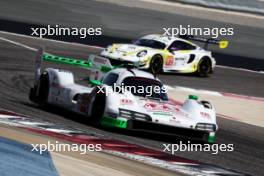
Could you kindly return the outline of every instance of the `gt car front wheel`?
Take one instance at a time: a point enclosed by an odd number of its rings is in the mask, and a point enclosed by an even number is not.
[[[205,58],[201,60],[198,65],[197,74],[201,77],[205,77],[209,76],[210,72],[211,72],[212,68],[211,62],[209,58]]]
[[[163,68],[163,60],[162,56],[158,55],[154,55],[156,56],[153,56],[152,60],[151,58],[149,69],[151,73],[155,75],[161,72]]]

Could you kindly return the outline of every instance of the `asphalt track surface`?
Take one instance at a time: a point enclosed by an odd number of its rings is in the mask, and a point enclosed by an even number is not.
[[[28,101],[28,91],[33,82],[33,75],[34,53],[6,42],[0,41],[0,71],[1,75],[0,82],[0,96],[1,98],[0,107],[43,119],[74,126],[86,130],[94,131],[104,135],[109,136],[126,141],[139,144],[157,149],[162,149],[162,143],[166,142],[171,143],[177,143],[176,137],[173,136],[145,135],[134,133],[129,133],[110,131],[100,129],[92,127],[82,118],[65,112],[54,110],[40,110]],[[264,141],[264,132],[263,128],[258,127],[224,119],[218,117],[220,129],[217,138],[217,143],[230,143],[234,144],[235,152],[222,152],[216,155],[202,152],[178,152],[177,155],[196,160],[208,163],[212,163],[219,166],[255,175],[262,175],[264,172],[264,153],[263,149]],[[261,74],[218,68],[216,72],[211,78],[205,79],[201,79],[189,76],[171,75],[160,75],[161,79],[167,84],[214,90],[234,93],[264,97],[263,88],[263,75]],[[80,47],[66,47],[61,44],[56,44],[46,43],[46,50],[50,52],[62,55],[79,57],[80,58],[87,57],[88,53],[92,52]],[[66,17],[60,14],[60,9],[56,8],[57,17],[51,20],[60,20],[65,23],[65,21],[70,20],[72,25],[83,23],[86,19],[86,24],[95,17],[96,12],[91,16],[84,15],[84,17],[78,21],[76,16],[69,19],[63,18]],[[104,7],[104,3],[99,3],[91,2],[89,6],[81,7],[90,9],[89,13]],[[6,19],[10,22],[19,20],[21,21],[32,18],[37,18],[38,13],[30,17],[24,17],[11,13],[15,17]],[[129,11],[125,9],[107,6],[107,9],[114,14],[115,10],[121,11],[125,14],[121,18],[126,18]],[[25,42],[31,46],[40,46],[39,41],[31,39]],[[116,35],[110,30],[109,35],[115,37],[108,37],[109,41],[117,38],[117,32],[123,34],[125,31],[116,31]],[[261,59],[261,53],[258,49],[259,54],[254,54],[256,57],[251,58],[250,52],[248,58],[259,62]],[[50,14],[46,12],[47,16],[37,19],[40,24],[42,19],[46,25],[49,20]],[[139,34],[135,31],[128,34],[132,36],[123,37],[127,40]],[[2,19],[4,14],[8,14],[13,9],[5,9],[5,11],[0,10]],[[262,33],[257,31],[261,29],[254,28],[253,31],[261,38]],[[149,12],[148,18],[153,18],[153,12]],[[258,46],[260,46],[261,40],[256,40]],[[20,1],[17,1],[15,5],[21,6]],[[34,23],[34,19],[30,21],[26,21],[27,25],[30,22]],[[167,14],[155,14],[162,17]],[[18,23],[12,23],[16,28]],[[39,7],[32,4],[32,8]],[[23,12],[26,9],[18,9]],[[250,34],[250,28],[246,27]],[[102,41],[101,45],[107,45]],[[52,10],[45,6],[45,9]],[[35,3],[40,3],[40,1],[35,1]],[[201,20],[201,24],[206,21]],[[24,3],[25,7],[29,4]],[[31,14],[32,10],[27,12]],[[246,36],[250,38],[251,34]],[[133,9],[133,11],[141,9]],[[190,20],[189,17],[185,20]],[[2,4],[7,2],[0,2]]]
[[[212,28],[217,27],[230,27],[234,28],[235,34],[227,38],[230,42],[230,46],[224,50],[220,50],[213,46],[208,49],[215,51],[214,54],[217,60],[218,64],[223,65],[247,68],[254,70],[264,71],[263,53],[264,43],[263,44],[264,37],[263,28],[239,25],[208,20],[191,17],[170,13],[145,9],[144,7],[140,8],[121,6],[109,3],[93,1],[77,0],[73,2],[69,0],[59,0],[55,1],[49,0],[45,1],[37,0],[27,0],[25,1],[13,0],[7,1],[0,1],[0,30],[22,33],[30,35],[32,32],[30,28],[49,25],[57,25],[69,27],[101,27],[104,35],[98,37],[92,36],[82,40],[77,37],[56,37],[56,39],[105,46],[114,42],[125,42],[133,40],[146,34],[157,33],[164,33],[163,27],[176,27],[180,24],[185,26],[190,25],[193,27],[208,27]]]
[[[33,105],[28,99],[28,94],[30,86],[33,84],[33,73],[35,53],[20,47],[0,40],[0,72],[1,76],[0,83],[0,94],[1,100],[0,107],[20,113],[48,120],[55,122],[73,126],[81,129],[95,132],[118,139],[162,150],[162,143],[177,143],[179,139],[174,136],[165,136],[146,134],[129,133],[125,132],[104,130],[90,126],[86,119],[60,110],[54,109],[42,110]],[[177,155],[192,159],[214,164],[222,167],[236,170],[255,175],[260,175],[263,173],[264,155],[263,147],[264,143],[263,137],[264,133],[263,128],[258,127],[224,119],[218,117],[219,121],[220,129],[218,133],[217,143],[234,144],[235,152],[221,152],[216,155],[204,152],[177,152]],[[82,58],[92,51],[86,49],[81,47],[75,46],[70,47],[67,45],[57,43],[45,42],[44,43],[34,39],[28,39],[27,44],[34,47],[46,45],[50,46],[45,49],[51,53],[78,57]],[[65,67],[72,71],[72,67]],[[76,77],[81,76],[77,74]]]

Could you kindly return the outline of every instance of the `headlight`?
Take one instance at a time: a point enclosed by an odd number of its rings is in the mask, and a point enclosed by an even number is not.
[[[142,50],[144,51],[141,51],[137,53],[137,57],[143,57],[147,54],[147,50]]]
[[[202,123],[197,123],[196,128],[196,129],[200,130],[211,131],[216,131],[216,125],[212,124]]]

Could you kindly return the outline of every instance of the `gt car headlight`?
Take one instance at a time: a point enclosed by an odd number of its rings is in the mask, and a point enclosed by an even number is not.
[[[112,47],[112,45],[108,45],[105,49],[105,51],[109,51]]]
[[[142,50],[144,51],[141,51],[137,53],[137,57],[142,57],[146,56],[147,52],[147,50]]]

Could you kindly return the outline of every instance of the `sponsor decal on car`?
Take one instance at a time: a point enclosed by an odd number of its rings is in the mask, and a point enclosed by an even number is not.
[[[121,105],[132,105],[134,102],[132,100],[128,99],[121,99],[120,102]]]
[[[160,104],[152,102],[147,102],[144,106],[145,109],[152,111],[168,112],[176,112],[181,111],[176,107],[174,107],[170,105],[166,104]]]

